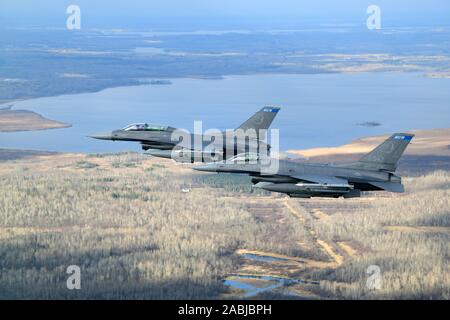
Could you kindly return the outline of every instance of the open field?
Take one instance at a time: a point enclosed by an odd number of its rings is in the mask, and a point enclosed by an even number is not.
[[[366,201],[366,207],[359,210],[348,210],[337,205],[333,208],[328,207],[330,218],[315,220],[315,228],[320,237],[328,241],[350,244],[354,249],[349,255],[352,259],[325,276],[328,280],[321,283],[322,292],[333,296],[337,295],[347,298],[375,298],[450,299],[450,266],[449,262],[450,252],[449,242],[450,238],[450,176],[448,172],[439,171],[424,177],[406,179],[407,193],[400,196],[386,195],[358,200],[359,203]],[[369,265],[379,266],[382,278],[382,290],[368,291],[365,285],[368,276],[365,271]],[[319,279],[324,274],[318,273]]]
[[[297,299],[388,298],[450,299],[449,269],[450,205],[450,173],[441,171],[424,176],[405,179],[407,193],[400,195],[377,193],[357,199],[323,199],[301,200],[250,189],[247,177],[194,173],[188,166],[135,154],[88,155],[80,154],[32,154],[12,160],[0,161],[0,269],[0,298],[124,298],[160,299],[165,298],[292,298]],[[67,290],[66,285],[66,267],[77,264],[81,269],[81,290]],[[367,268],[372,265],[379,266],[382,281],[380,290],[372,290],[366,286],[368,279]]]
[[[40,115],[34,112],[26,110],[12,110],[7,109],[3,110],[0,110],[0,132],[24,131],[41,130],[70,127],[71,125],[60,122],[52,120],[47,119]]]
[[[242,275],[259,275],[263,280],[270,276],[282,276],[299,282],[272,290],[271,294],[258,296],[274,298],[290,297],[294,294],[299,298],[317,299],[321,298],[336,299],[450,299],[449,261],[450,253],[449,241],[450,237],[450,174],[446,172],[436,172],[425,177],[406,179],[405,183],[408,190],[404,195],[379,194],[351,200],[337,199],[321,199],[297,200],[285,198],[278,200],[300,224],[295,226],[301,232],[300,241],[293,243],[303,250],[307,248],[317,255],[307,258],[305,253],[295,256],[283,255],[269,250],[261,251],[238,250],[237,254],[241,256],[242,264],[238,273]],[[370,265],[380,269],[381,288],[376,291],[368,287]]]
[[[276,226],[257,221],[244,205],[221,198],[222,190],[197,182],[189,168],[135,154],[104,155],[54,154],[1,162],[0,167],[1,190],[0,207],[0,267],[0,298],[212,298],[228,291],[222,280],[235,271],[239,258],[233,253],[242,246],[254,250],[271,250],[295,254],[290,243],[296,236],[296,229],[286,225],[286,243],[281,245],[270,237]],[[70,291],[66,289],[66,267],[74,264],[80,266],[82,273],[82,291]],[[191,189],[186,194],[182,189]]]

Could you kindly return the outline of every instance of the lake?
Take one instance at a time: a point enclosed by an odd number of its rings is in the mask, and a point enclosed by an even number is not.
[[[94,93],[67,95],[27,100],[15,103],[14,108],[32,110],[48,118],[72,124],[71,128],[26,132],[0,133],[0,148],[19,148],[68,152],[87,152],[140,151],[139,145],[131,143],[100,141],[85,137],[92,134],[123,127],[132,122],[144,122],[168,125],[192,130],[194,120],[203,120],[203,130],[210,128],[224,129],[237,127],[255,112],[265,105],[276,105],[282,107],[271,128],[280,128],[280,146],[282,150],[340,145],[360,137],[411,130],[450,127],[450,79],[433,79],[414,73],[360,73],[356,74],[268,75],[229,76],[219,80],[179,78],[171,79],[173,85],[145,85],[113,88]],[[362,126],[358,124],[377,121],[381,126]]]

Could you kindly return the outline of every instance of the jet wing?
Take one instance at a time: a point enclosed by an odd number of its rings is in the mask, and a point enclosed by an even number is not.
[[[290,176],[296,179],[303,180],[314,183],[322,184],[339,185],[348,185],[348,181],[345,179],[335,177],[331,176],[318,175],[310,174],[298,174]]]
[[[177,149],[171,148],[173,149],[150,149],[145,153],[157,157],[171,159],[177,162],[186,163],[196,161],[213,162],[218,160],[222,156],[222,152],[218,151],[219,152],[209,151],[202,151],[184,148]]]

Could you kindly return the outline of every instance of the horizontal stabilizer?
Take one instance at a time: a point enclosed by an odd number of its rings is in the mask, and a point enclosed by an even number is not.
[[[390,191],[390,192],[403,193],[404,191],[404,187],[402,184],[393,182],[371,182],[369,183],[383,190]]]

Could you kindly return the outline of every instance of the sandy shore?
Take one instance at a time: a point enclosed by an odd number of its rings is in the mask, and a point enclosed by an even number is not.
[[[16,110],[4,109],[0,111],[0,132],[28,131],[37,130],[43,130],[69,127],[72,125],[53,120],[47,119],[39,114],[31,111],[25,110]]]
[[[415,134],[415,136],[412,142],[408,147],[405,153],[407,155],[419,155],[450,156],[450,129],[434,129],[432,130],[420,130],[410,131]],[[344,145],[335,147],[320,148],[316,148],[301,150],[290,150],[287,152],[309,158],[316,157],[325,157],[339,155],[363,154],[369,152],[384,140],[388,138],[388,134],[381,136],[375,136],[358,139]]]

